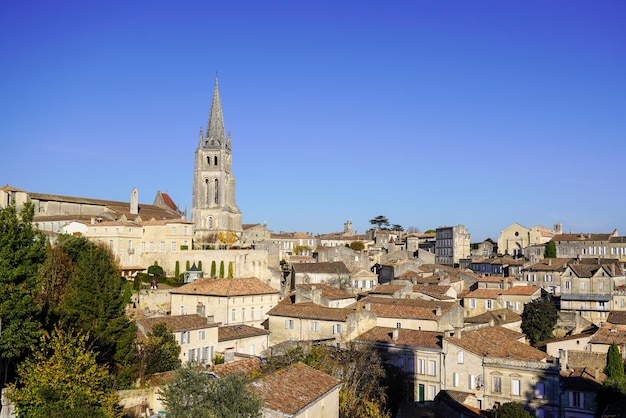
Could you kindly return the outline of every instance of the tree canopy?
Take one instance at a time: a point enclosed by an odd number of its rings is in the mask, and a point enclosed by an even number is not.
[[[179,418],[193,418],[197,417],[218,418],[234,418],[245,417],[256,418],[261,416],[261,407],[262,403],[247,387],[248,380],[241,374],[228,374],[219,379],[213,375],[194,368],[191,364],[187,364],[175,371],[171,381],[163,387],[161,396],[166,409],[167,414]]]
[[[605,369],[605,373],[607,374],[607,378],[614,381],[620,381],[624,380],[624,362],[621,353],[617,344],[614,341],[609,347],[607,355],[607,363]]]
[[[19,416],[38,418],[51,417],[99,417],[106,418],[119,416],[116,408],[117,398],[112,388],[113,380],[106,367],[98,365],[96,361],[96,354],[88,349],[88,338],[86,334],[69,332],[56,328],[51,337],[42,336],[40,349],[35,350],[33,354],[18,366],[18,382],[9,386],[9,396],[15,404]]]
[[[176,340],[174,335],[167,327],[165,323],[161,323],[155,325],[149,333],[146,340],[140,346],[137,352],[137,361],[135,362],[139,368],[139,375],[142,385],[147,378],[157,373],[174,370],[181,366],[181,362],[179,357],[181,349]]]
[[[380,215],[376,217],[370,220],[369,219],[370,224],[378,228],[384,228],[389,227],[390,224],[388,219],[384,216]]]
[[[521,327],[522,331],[529,339],[531,344],[551,338],[553,329],[558,319],[558,313],[551,300],[543,299],[536,299],[526,304],[522,313],[522,322]]]
[[[556,244],[554,241],[550,241],[546,244],[544,252],[544,258],[556,258],[557,256],[557,251]]]
[[[33,296],[37,293],[38,270],[46,255],[46,240],[42,233],[32,226],[34,211],[33,205],[27,203],[20,211],[12,204],[0,210],[0,318],[1,322],[0,337],[0,387],[3,387],[5,382],[12,380],[17,362],[36,344],[41,333],[41,324],[37,319],[40,309]]]
[[[525,410],[521,404],[517,402],[506,402],[494,411],[493,416],[495,418],[532,418],[532,416],[529,412]]]

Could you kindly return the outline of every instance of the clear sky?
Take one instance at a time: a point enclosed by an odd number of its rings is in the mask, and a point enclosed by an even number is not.
[[[371,226],[368,220],[383,214],[391,223],[424,230],[444,225],[465,224],[474,242],[497,235],[515,221],[525,226],[562,224],[566,232],[626,232],[625,152],[626,140],[626,1],[610,1],[265,1],[5,1],[0,4],[0,183],[34,192],[128,201],[133,187],[138,187],[140,203],[152,203],[157,190],[167,192],[181,208],[190,210],[194,157],[200,127],[206,128],[215,77],[218,72],[226,130],[232,132],[233,168],[237,183],[237,200],[245,223],[266,222],[271,230],[322,233],[340,231],[348,219],[360,234]]]

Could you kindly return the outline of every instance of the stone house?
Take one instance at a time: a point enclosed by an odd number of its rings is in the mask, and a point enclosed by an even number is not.
[[[475,316],[465,317],[464,322],[464,326],[467,328],[477,329],[481,326],[490,326],[494,325],[509,329],[521,333],[521,325],[522,319],[520,315],[506,308],[504,309],[499,309],[482,313]]]
[[[469,258],[470,254],[470,243],[471,235],[463,225],[455,226],[444,226],[436,228],[435,263],[447,266],[455,267],[459,265],[460,260]]]
[[[527,283],[539,286],[554,295],[560,295],[561,291],[561,277],[571,259],[567,258],[546,258],[523,269],[523,278]]]
[[[573,264],[569,263],[561,276],[561,311],[576,312],[584,318],[595,324],[606,321],[608,313],[611,309],[615,282],[618,275],[623,276],[620,272],[616,272],[614,264]]]
[[[464,331],[443,339],[445,389],[474,393],[479,402],[479,409],[489,409],[494,405],[513,401],[518,402],[532,410],[535,416],[557,417],[559,413],[559,370],[557,366],[547,362],[545,353],[524,343],[524,335],[502,327],[494,326],[471,331]]]
[[[271,235],[271,231],[267,228],[266,224],[242,224],[243,232],[240,242],[242,246],[254,246],[258,243],[270,241]]]
[[[356,302],[355,296],[331,285],[323,284],[301,284],[296,286],[295,303],[312,302],[318,305],[333,308],[344,308],[350,306]]]
[[[210,364],[213,362],[215,350],[218,344],[218,324],[208,320],[206,317],[196,314],[189,314],[185,315],[156,317],[139,319],[136,322],[138,330],[138,340],[140,341],[147,338],[157,324],[164,323],[173,334],[181,349],[179,358],[184,363],[190,361],[194,361],[203,364]]]
[[[342,385],[342,381],[299,362],[288,367],[262,376],[249,383],[248,387],[263,402],[262,413],[264,418],[284,418],[339,417],[339,391]]]
[[[522,255],[524,249],[530,246],[544,244],[552,239],[553,235],[562,233],[562,228],[561,224],[555,224],[552,229],[542,226],[536,226],[529,228],[523,226],[517,223],[515,223],[502,230],[497,242],[498,248],[498,252],[503,255],[516,256]]]
[[[499,298],[501,303],[504,308],[508,308],[516,313],[521,315],[526,304],[543,296],[543,291],[541,287],[535,286],[530,286],[518,285],[503,290]]]
[[[269,331],[259,328],[242,324],[240,325],[222,326],[218,328],[218,339],[216,351],[223,353],[230,349],[239,354],[247,354],[251,356],[261,356],[263,352],[269,348]]]
[[[588,258],[605,257],[610,254],[611,242],[611,237],[618,237],[618,231],[616,229],[611,233],[593,234],[589,233],[565,234],[557,234],[552,239],[556,244],[557,257],[562,258]]]
[[[340,284],[345,284],[350,287],[350,272],[344,263],[340,261],[338,262],[299,263],[291,265],[291,290],[295,290],[295,286],[299,284],[322,284],[320,283],[332,284],[340,287]]]
[[[190,312],[201,312],[202,316],[208,317],[225,326],[244,324],[257,327],[261,327],[263,323],[267,318],[267,312],[279,302],[281,296],[278,291],[256,278],[213,279],[207,278],[192,282],[171,290],[171,315],[183,315]]]
[[[376,325],[376,315],[372,312],[364,309],[344,308],[332,308],[315,304],[311,302],[301,303],[292,303],[291,298],[287,298],[268,312],[268,328],[270,332],[270,342],[271,346],[287,341],[318,341],[342,343],[350,341],[362,333]]]
[[[504,290],[502,289],[490,289],[480,288],[482,289],[477,289],[466,294],[463,298],[463,306],[466,317],[476,316],[488,311],[498,310],[504,308],[500,296]]]
[[[354,343],[371,346],[377,350],[385,363],[397,366],[403,373],[406,379],[408,400],[421,402],[434,400],[441,387],[442,357],[442,346],[443,332],[422,331],[400,328],[379,327],[377,326],[355,338]]]
[[[373,297],[369,296],[358,301],[356,307],[372,312],[376,315],[376,325],[382,327],[444,332],[463,326],[463,308],[456,302],[431,301],[420,299],[400,299]]]
[[[383,284],[388,283],[397,278],[402,278],[403,274],[407,272],[413,271],[415,272],[420,270],[420,263],[413,259],[404,259],[396,260],[381,264],[379,267],[378,276],[378,283]]]
[[[352,282],[352,291],[356,293],[365,292],[369,291],[375,288],[378,284],[378,276],[372,272],[368,269],[360,267],[358,267],[351,270],[350,274]]]
[[[597,407],[596,400],[599,391],[601,391],[604,374],[599,375],[596,371],[587,369],[587,367],[561,373],[561,417],[566,418],[594,418]]]
[[[453,286],[447,285],[413,285],[411,298],[419,299],[432,300],[452,301],[456,301],[458,295],[457,291]]]
[[[357,251],[345,246],[327,247],[323,246],[319,246],[314,249],[312,255],[318,263],[325,262],[343,262],[350,271],[358,267],[366,269],[370,267],[370,261],[365,251]]]

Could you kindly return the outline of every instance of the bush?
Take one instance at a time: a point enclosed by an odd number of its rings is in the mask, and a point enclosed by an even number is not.
[[[148,268],[148,274],[152,276],[159,277],[163,277],[163,272],[164,272],[162,267],[157,265],[153,265]]]

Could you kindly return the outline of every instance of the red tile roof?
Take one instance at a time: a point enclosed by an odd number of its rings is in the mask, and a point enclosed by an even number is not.
[[[541,292],[541,288],[537,286],[526,286],[520,285],[522,286],[514,286],[508,289],[505,289],[502,293],[502,295],[513,295],[530,296]]]
[[[488,299],[496,299],[505,291],[502,289],[477,289],[470,292],[465,295],[464,294],[464,298]]]
[[[199,295],[222,296],[227,297],[252,295],[275,294],[279,294],[279,291],[274,289],[257,278],[247,278],[217,279],[206,278],[194,281],[177,288],[170,291],[173,294],[192,294]]]
[[[403,345],[415,347],[421,347],[435,349],[441,349],[441,343],[444,333],[442,332],[414,330],[401,328],[401,329],[377,326],[364,333],[357,337],[354,341],[360,341],[374,343],[379,343]],[[398,339],[392,340],[393,332],[397,329],[398,333]]]
[[[435,320],[440,317],[436,313],[437,307],[441,308],[441,314],[445,313],[454,307],[456,303],[452,302],[432,301],[420,299],[403,299],[381,298],[367,297],[357,302],[357,306],[365,308],[369,305],[369,310],[375,313],[378,317],[416,319],[422,319]]]
[[[309,290],[311,290],[314,288],[321,289],[322,291],[322,296],[328,299],[334,300],[343,299],[353,299],[354,295],[346,292],[334,286],[326,284],[299,284],[295,286],[297,287]]]
[[[165,316],[140,319],[136,321],[139,330],[145,335],[152,331],[153,327],[163,322],[171,331],[178,331],[199,329],[216,327],[219,325],[215,323],[209,323],[206,318],[196,314],[191,314],[189,315]]]
[[[355,312],[355,309],[351,308],[331,308],[318,305],[310,302],[304,303],[292,304],[287,301],[283,301],[267,312],[267,315],[272,316],[277,316],[295,318],[318,319],[332,321],[345,321],[349,315]]]
[[[519,341],[523,334],[498,326],[486,327],[475,331],[463,332],[461,338],[450,337],[446,337],[445,341],[458,346],[466,350],[479,356],[486,356],[498,358],[509,358],[514,360],[531,361],[541,361],[547,357],[546,353]]]
[[[341,386],[341,381],[304,364],[300,362],[259,378],[250,383],[249,387],[257,396],[263,400],[263,407],[284,414],[293,416],[325,395]]]
[[[218,328],[218,340],[219,342],[238,339],[244,338],[248,338],[266,335],[269,335],[269,331],[264,329],[254,327],[242,324],[242,325],[223,326]]]

